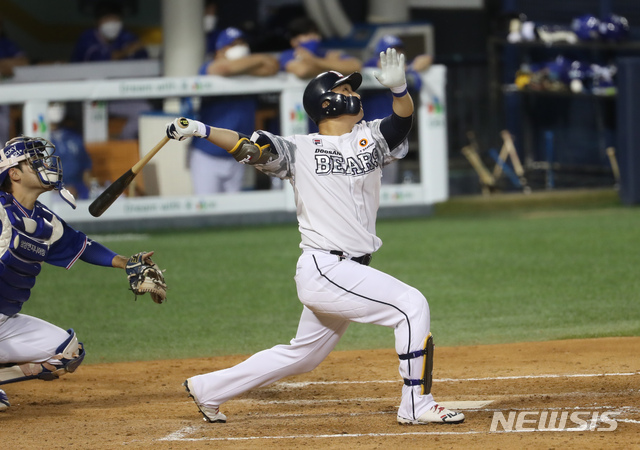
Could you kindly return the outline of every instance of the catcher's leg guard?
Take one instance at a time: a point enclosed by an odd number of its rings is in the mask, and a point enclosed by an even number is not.
[[[0,411],[2,411],[10,407],[10,403],[8,397],[4,391],[0,389]]]
[[[424,349],[398,356],[400,360],[406,360],[418,358],[424,356],[422,376],[420,379],[404,379],[404,384],[408,386],[413,386],[422,385],[422,390],[421,395],[426,395],[431,393],[432,382],[433,360],[434,347],[433,338],[430,332],[426,340]]]
[[[85,353],[82,343],[78,342],[74,329],[68,329],[69,337],[56,350],[56,355],[52,358],[60,361],[60,365],[55,365],[48,362],[40,363],[29,363],[18,365],[11,365],[0,369],[0,385],[35,379],[41,379],[47,381],[54,380],[65,374],[74,372],[84,359]]]

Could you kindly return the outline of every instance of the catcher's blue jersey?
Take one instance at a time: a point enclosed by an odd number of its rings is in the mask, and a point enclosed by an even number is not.
[[[32,211],[23,207],[11,194],[0,192],[0,313],[9,316],[18,313],[29,298],[37,276],[40,272],[43,262],[69,269],[82,254],[87,247],[88,239],[84,233],[74,230],[55,214],[38,201]]]

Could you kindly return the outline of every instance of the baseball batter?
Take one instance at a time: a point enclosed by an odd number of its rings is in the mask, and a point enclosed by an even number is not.
[[[295,279],[299,298],[304,305],[296,336],[288,345],[279,345],[256,354],[234,367],[190,378],[183,384],[208,422],[226,422],[226,416],[218,410],[223,403],[251,389],[270,384],[284,377],[308,372],[320,364],[333,349],[351,322],[370,323],[393,328],[400,373],[404,380],[397,420],[400,424],[461,423],[464,415],[439,406],[431,395],[433,342],[430,332],[430,311],[425,297],[415,288],[369,266],[372,255],[382,244],[375,231],[381,181],[381,167],[405,156],[408,150],[407,136],[411,128],[414,106],[406,87],[403,56],[390,49],[380,55],[382,68],[375,78],[393,92],[393,114],[383,119],[362,123],[363,111],[357,89],[363,80],[358,72],[346,76],[334,71],[324,72],[309,82],[304,93],[303,104],[307,114],[318,124],[319,134],[280,137],[260,130],[248,138],[231,130],[210,127],[200,122],[181,118],[166,126],[169,137],[180,140],[193,136],[205,138],[228,151],[241,163],[252,164],[264,173],[290,181],[294,189],[302,253],[297,263]]]
[[[137,274],[149,268],[140,261],[151,263],[150,257],[153,253],[142,252],[130,258],[118,255],[109,249],[90,239],[83,233],[72,228],[37,199],[44,192],[55,189],[75,209],[75,199],[62,185],[62,167],[57,156],[53,155],[55,147],[45,139],[22,136],[11,140],[0,150],[0,385],[35,379],[52,380],[70,372],[74,372],[84,359],[85,349],[73,329],[65,330],[38,318],[20,313],[25,302],[29,299],[43,262],[70,269],[79,259],[96,265],[126,269],[132,289],[140,279]],[[0,412],[10,406],[9,397],[0,389]],[[164,300],[163,291],[158,291],[159,296]]]

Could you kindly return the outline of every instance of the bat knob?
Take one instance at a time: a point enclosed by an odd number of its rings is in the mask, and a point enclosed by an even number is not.
[[[178,119],[178,125],[183,129],[188,127],[189,125],[189,120],[186,118],[182,117]]]

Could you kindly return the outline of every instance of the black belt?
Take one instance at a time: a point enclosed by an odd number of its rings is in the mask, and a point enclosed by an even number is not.
[[[349,259],[360,264],[368,266],[371,262],[372,258],[372,254],[366,254],[359,257],[351,257],[345,256],[344,252],[335,250],[332,250],[328,253],[335,255],[337,255],[341,260],[344,259]]]

